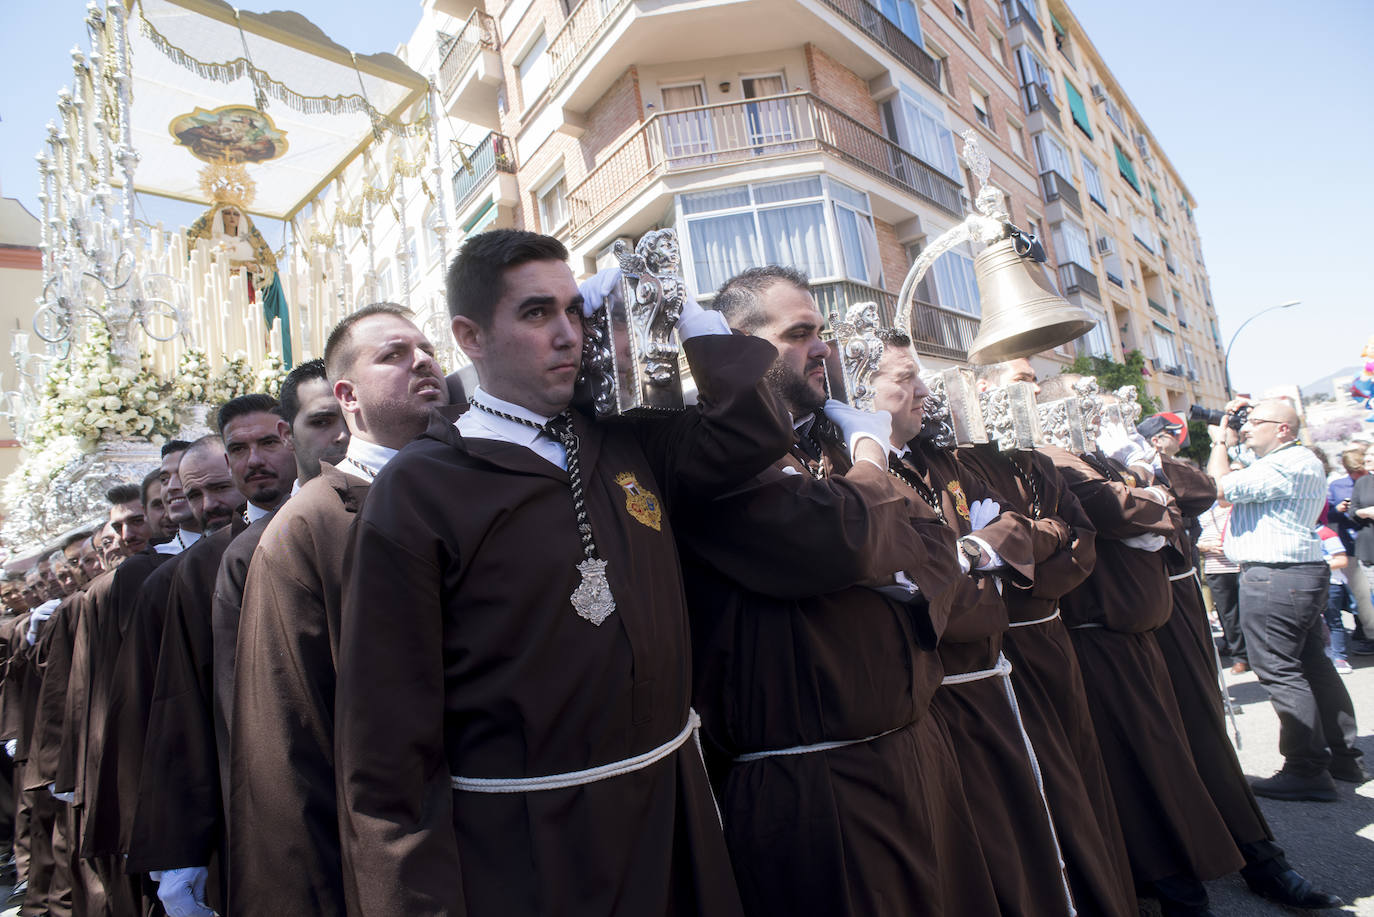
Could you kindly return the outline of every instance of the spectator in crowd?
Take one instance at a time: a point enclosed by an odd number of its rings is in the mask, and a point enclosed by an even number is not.
[[[1337,534],[1328,525],[1320,525],[1316,531],[1321,539],[1326,562],[1330,570],[1328,601],[1324,615],[1329,635],[1326,653],[1333,663],[1337,672],[1341,674],[1349,674],[1352,670],[1347,658],[1347,645],[1348,635],[1342,620],[1342,613],[1349,605],[1349,595],[1346,572],[1349,566],[1350,557]]]
[[[1364,457],[1364,473],[1355,483],[1348,506],[1361,524],[1356,535],[1354,555],[1359,562],[1350,568],[1357,568],[1364,581],[1364,587],[1356,586],[1351,578],[1352,589],[1362,589],[1361,596],[1368,597],[1369,584],[1374,582],[1374,446],[1366,450]],[[1354,645],[1352,651],[1360,655],[1374,654],[1374,646],[1366,639],[1363,646]]]
[[[1362,443],[1353,443],[1341,452],[1341,463],[1345,474],[1329,483],[1327,499],[1327,523],[1339,536],[1348,555],[1355,557],[1356,538],[1361,529],[1371,527],[1369,520],[1358,517],[1350,506],[1356,483],[1366,475],[1365,459],[1368,447]],[[1356,626],[1348,649],[1356,655],[1374,655],[1374,640],[1369,639],[1369,635],[1374,633],[1374,599],[1371,595],[1371,582],[1359,563],[1350,563],[1346,569],[1349,597],[1353,600],[1356,613]]]
[[[1238,596],[1239,566],[1225,555],[1224,545],[1229,527],[1231,506],[1218,502],[1199,517],[1201,532],[1197,544],[1203,563],[1203,570],[1216,612],[1223,631],[1223,636],[1217,651],[1232,660],[1232,674],[1241,674],[1249,670],[1244,637],[1240,623]]]

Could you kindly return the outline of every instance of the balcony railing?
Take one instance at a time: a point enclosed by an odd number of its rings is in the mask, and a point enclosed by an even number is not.
[[[1056,200],[1061,200],[1078,215],[1082,215],[1081,203],[1078,193],[1069,181],[1056,171],[1050,170],[1045,172],[1040,175],[1045,202],[1050,203]]]
[[[1026,102],[1026,108],[1028,115],[1041,110],[1054,122],[1057,127],[1062,128],[1062,120],[1059,108],[1047,91],[1038,82],[1032,82],[1023,87],[1023,92]]]
[[[555,93],[561,89],[576,67],[589,53],[598,40],[633,2],[633,0],[581,0],[569,13],[562,25],[549,41],[547,48],[550,70],[549,94]]]
[[[1026,30],[1043,50],[1045,47],[1045,41],[1042,29],[1038,21],[1031,13],[1025,5],[1017,0],[1004,0],[1003,7],[1009,29],[1021,22],[1025,24]]]
[[[940,63],[867,0],[821,0],[825,5],[868,34],[879,44],[899,59],[913,73],[937,90],[941,90]]]
[[[1058,271],[1060,284],[1065,294],[1076,292],[1085,292],[1096,300],[1101,301],[1100,289],[1096,276],[1089,270],[1074,262],[1067,262],[1059,266]]]
[[[961,216],[960,185],[891,141],[808,92],[796,93],[655,113],[567,193],[571,209],[571,236],[574,243],[587,235],[613,208],[628,200],[661,174],[822,152],[832,155],[900,190],[920,198],[953,216]]]
[[[464,74],[481,50],[498,50],[498,32],[493,18],[481,10],[474,10],[449,45],[440,66],[440,81],[445,97],[451,95]]]
[[[1147,297],[1147,302],[1150,308],[1164,315],[1169,314],[1163,305],[1151,298]]]
[[[912,312],[912,338],[918,353],[963,362],[967,360],[968,349],[978,332],[980,321],[979,317],[916,300]],[[882,325],[890,327],[896,314],[896,294],[853,281],[813,282],[811,290],[819,311],[825,316],[836,310],[843,314],[849,305],[870,301],[878,303]]]
[[[1124,279],[1109,271],[1107,271],[1107,280],[1120,288],[1124,289]]]
[[[512,155],[513,146],[505,136],[494,132],[487,135],[467,156],[467,166],[456,170],[453,177],[454,209],[458,214],[469,201],[490,179],[497,172],[515,173],[515,165]]]

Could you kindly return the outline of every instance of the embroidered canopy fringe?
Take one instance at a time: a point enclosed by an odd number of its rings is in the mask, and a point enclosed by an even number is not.
[[[360,94],[345,94],[330,96],[309,96],[298,93],[251,63],[245,56],[222,62],[208,62],[202,61],[175,45],[144,16],[141,2],[138,6],[140,33],[170,60],[204,79],[226,84],[247,77],[252,81],[256,93],[270,97],[303,114],[365,114],[379,130],[406,137],[423,135],[428,130],[429,114],[425,113],[414,121],[408,122],[397,121],[378,111]]]

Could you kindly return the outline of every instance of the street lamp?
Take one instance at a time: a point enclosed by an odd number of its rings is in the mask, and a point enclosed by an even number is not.
[[[1300,301],[1295,300],[1272,306],[1262,310],[1249,318],[1240,326],[1232,336],[1224,354],[1224,372],[1228,399],[1234,397],[1229,372],[1229,356],[1236,339],[1244,328],[1253,321],[1266,313],[1299,305]]]

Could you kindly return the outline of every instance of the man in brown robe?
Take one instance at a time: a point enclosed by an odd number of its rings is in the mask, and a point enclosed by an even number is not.
[[[350,915],[564,915],[742,914],[694,731],[688,622],[670,510],[708,498],[766,468],[788,446],[786,421],[761,381],[776,352],[766,342],[729,335],[722,321],[688,301],[678,328],[699,392],[698,404],[680,414],[644,423],[608,424],[570,406],[582,356],[584,296],[574,283],[561,242],[532,233],[500,229],[467,239],[446,280],[455,338],[476,366],[479,380],[469,412],[435,412],[424,436],[401,451],[376,478],[354,527],[341,621],[335,724],[345,894]]]
[[[441,374],[430,343],[400,308],[383,303],[354,312],[330,333],[325,360],[335,386],[313,379],[310,389],[323,387],[346,423],[347,455],[314,464],[318,472],[274,518],[251,561],[238,633],[238,668],[231,726],[230,805],[230,911],[239,915],[270,915],[278,912],[342,914],[345,909],[334,769],[334,689],[345,553],[352,525],[375,474],[403,447],[425,431],[432,407],[447,403],[447,388],[432,384]],[[323,413],[325,406],[314,399],[313,414]],[[295,438],[298,452],[311,433]]]
[[[213,652],[210,616],[214,585],[222,556],[232,539],[245,528],[245,495],[236,487],[222,439],[213,435],[197,440],[181,459],[180,474],[187,500],[207,534],[182,556],[170,587],[151,703],[126,867],[132,873],[149,873],[158,883],[158,895],[169,911],[180,907],[193,914],[207,914],[212,905],[222,908],[224,824],[213,718]],[[239,406],[257,409],[259,403],[243,395],[221,407],[221,429],[233,429]],[[243,468],[258,466],[241,462]]]
[[[1038,451],[1001,452],[997,444],[981,444],[957,450],[958,462],[989,483],[1004,500],[1003,506],[1034,520],[1034,579],[1026,584],[1012,580],[1002,592],[1010,622],[1002,648],[1012,665],[1011,677],[1026,728],[1035,749],[1076,904],[1082,913],[1118,913],[1124,901],[1131,908],[1136,894],[1122,832],[1071,638],[1057,607],[1060,598],[1083,581],[1095,564],[1095,534],[1092,524],[1050,460]],[[980,392],[1019,381],[1035,385],[1035,370],[1023,359],[975,368]]]
[[[714,301],[734,329],[770,343],[778,352],[767,378],[795,426],[788,453],[731,491],[680,509],[677,523],[691,610],[697,698],[741,898],[748,914],[828,915],[997,913],[996,898],[964,795],[948,734],[927,711],[944,673],[933,647],[946,626],[960,573],[953,534],[927,505],[887,472],[890,420],[885,412],[866,414],[825,398],[823,321],[803,275],[786,267],[751,268],[725,285]]]
[[[1167,669],[1152,632],[1167,621],[1173,609],[1164,556],[1177,512],[1170,493],[1139,478],[1102,452],[1077,455],[1049,446],[1045,451],[1064,477],[1097,531],[1097,562],[1087,581],[1062,598],[1061,605],[1087,686],[1089,700],[1137,885],[1159,897],[1164,915],[1208,915],[1206,889],[1201,882],[1237,869],[1244,863],[1193,762]],[[1103,436],[1124,435],[1103,423]]]
[[[1224,709],[1217,676],[1219,666],[1196,570],[1193,532],[1197,517],[1214,505],[1217,491],[1215,480],[1197,466],[1173,457],[1183,443],[1178,437],[1150,419],[1139,428],[1144,441],[1134,441],[1122,461],[1171,491],[1180,512],[1173,537],[1176,549],[1166,556],[1173,601],[1172,615],[1154,634],[1168,669],[1195,766],[1246,861],[1240,872],[1251,889],[1260,895],[1294,907],[1323,908],[1340,906],[1340,898],[1317,889],[1290,866],[1252,792],[1227,733]]]
[[[943,521],[960,535],[961,566],[965,568],[951,618],[938,649],[946,680],[935,696],[934,710],[950,731],[965,788],[1003,913],[1063,915],[1073,906],[1079,913],[1133,917],[1137,909],[1128,873],[1102,888],[1063,848],[1081,842],[1062,835],[1083,830],[1100,835],[1097,820],[1089,815],[1084,826],[1051,812],[1048,783],[1057,781],[1060,794],[1072,794],[1069,814],[1091,813],[1092,803],[1078,776],[1045,775],[1009,674],[1012,667],[1001,651],[1009,621],[1002,595],[1035,586],[1036,542],[1059,546],[1065,526],[1056,517],[1032,519],[1015,511],[966,463],[957,463],[952,441],[943,449],[935,440],[941,431],[927,429],[924,407],[929,391],[920,376],[920,365],[907,337],[893,331],[885,337],[883,353],[874,382],[876,408],[889,411],[893,416],[892,472],[915,490],[911,497],[936,505]]]

